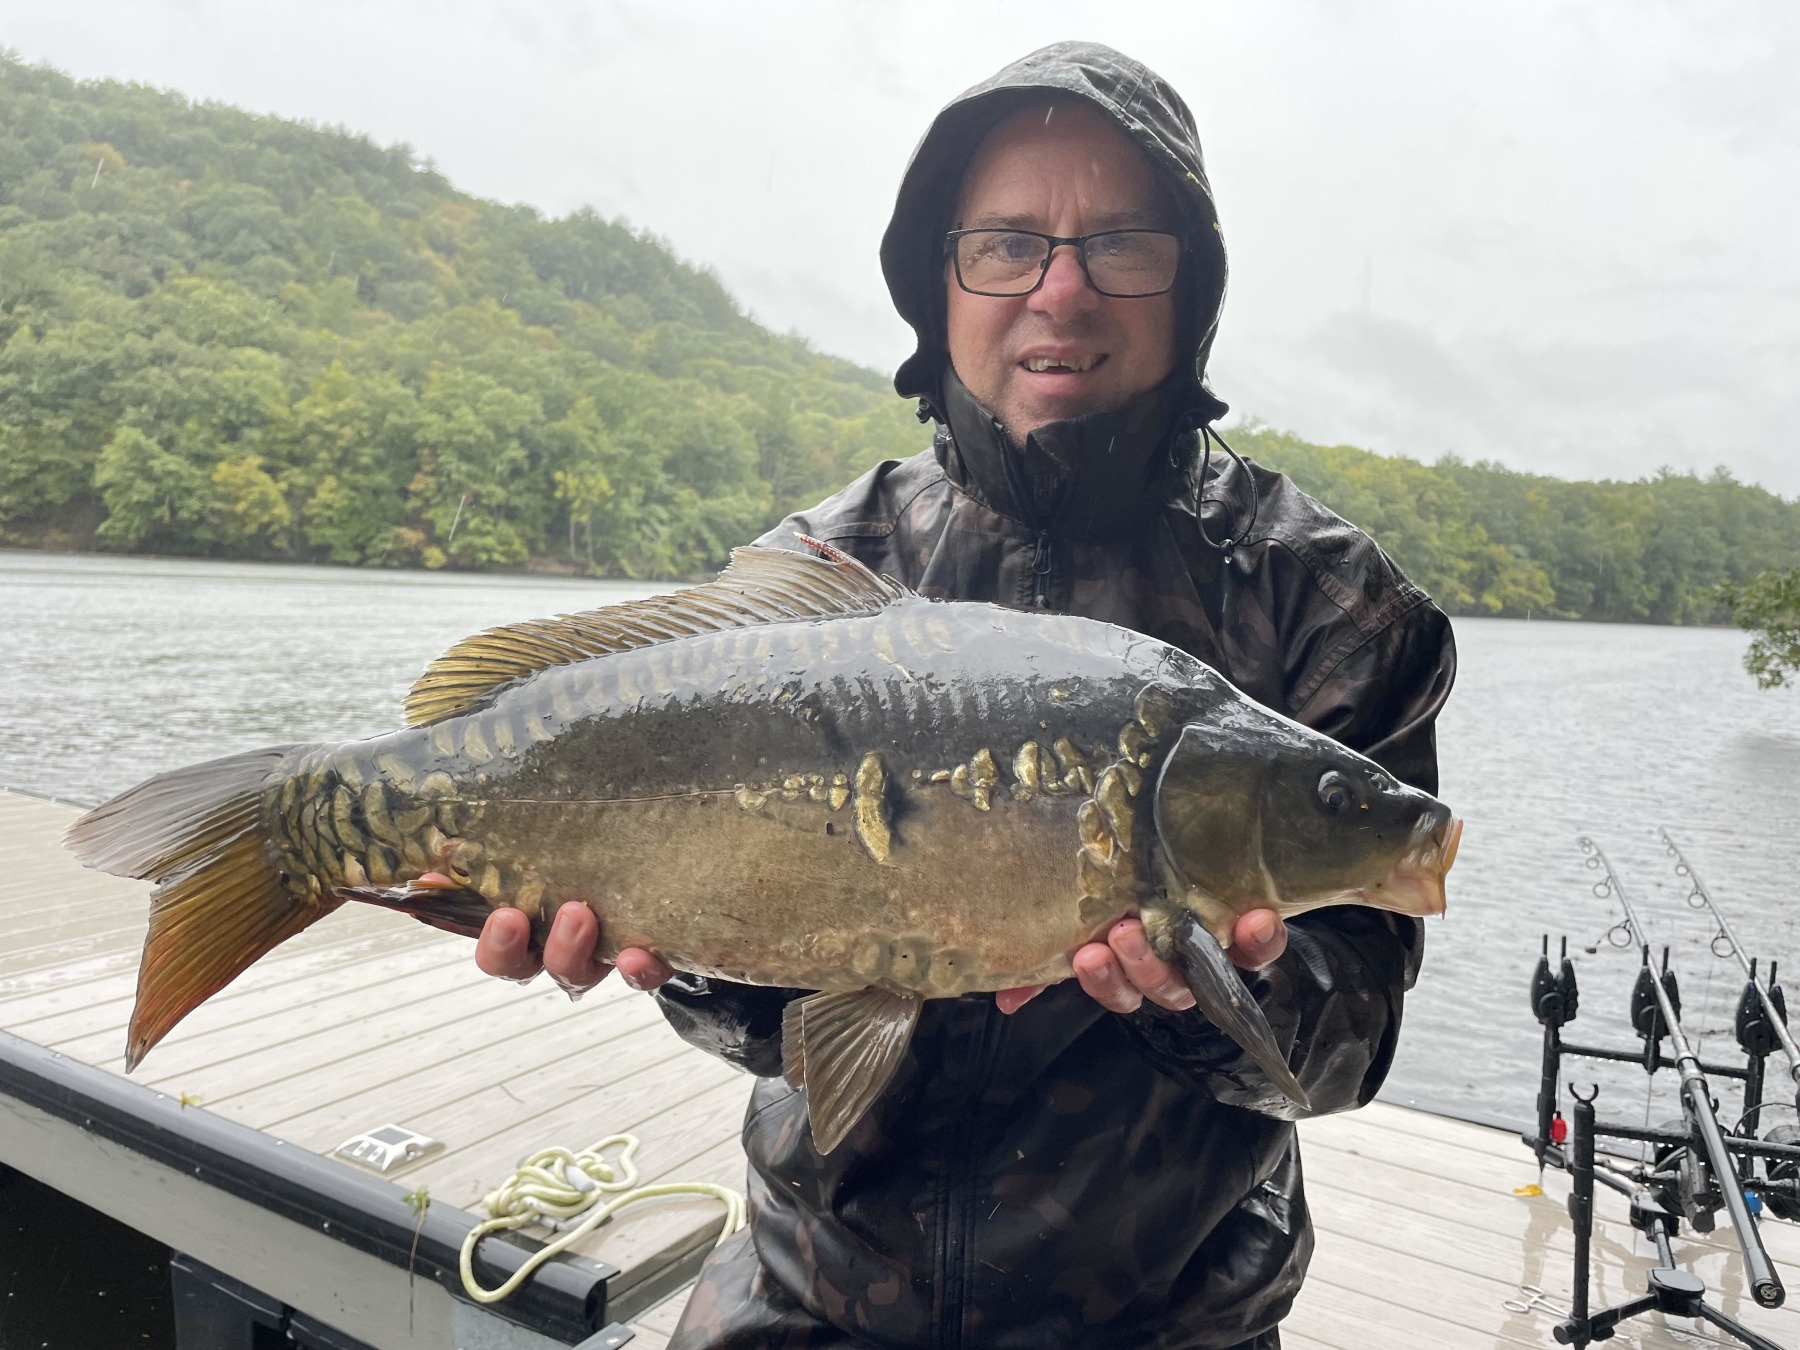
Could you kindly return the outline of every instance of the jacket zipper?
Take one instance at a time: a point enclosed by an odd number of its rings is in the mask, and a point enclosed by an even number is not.
[[[1050,534],[1047,530],[1040,530],[1036,543],[1032,565],[1033,577],[1033,606],[1039,609],[1048,608],[1052,574],[1054,566],[1054,557]]]
[[[979,1143],[975,1126],[980,1113],[971,1109],[963,1119],[952,1167],[946,1186],[944,1285],[938,1345],[945,1350],[961,1350],[964,1344],[964,1309],[974,1207],[973,1180]],[[979,1098],[992,1071],[1007,1022],[990,1004],[983,1019],[970,1082],[972,1094]]]

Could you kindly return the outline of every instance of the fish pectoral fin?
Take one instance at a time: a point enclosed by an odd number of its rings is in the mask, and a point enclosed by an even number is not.
[[[919,997],[868,989],[849,993],[818,993],[792,1002],[785,1008],[783,1022],[783,1073],[790,1085],[805,1087],[814,1144],[823,1155],[835,1149],[891,1081],[906,1052],[923,1001]]]
[[[371,904],[405,913],[430,926],[463,936],[477,938],[494,906],[473,888],[422,885],[415,882],[396,886],[341,887],[335,893],[342,899]]]
[[[1202,1013],[1246,1051],[1267,1077],[1304,1111],[1311,1111],[1310,1099],[1293,1074],[1267,1020],[1220,944],[1191,913],[1182,915],[1175,924],[1176,946],[1188,985]]]

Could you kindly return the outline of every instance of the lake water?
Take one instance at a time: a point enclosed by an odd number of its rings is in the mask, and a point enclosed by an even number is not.
[[[1701,1052],[1729,1056],[1738,973],[1709,954],[1710,927],[1685,901],[1654,829],[1664,824],[1687,849],[1753,954],[1798,963],[1795,888],[1800,879],[1800,698],[1791,690],[1760,692],[1739,665],[1748,638],[1737,631],[1469,620],[1456,624],[1462,659],[1457,690],[1439,726],[1444,796],[1468,821],[1447,919],[1430,923],[1424,977],[1409,1002],[1401,1050],[1385,1096],[1478,1116],[1524,1121],[1533,1109],[1539,1036],[1525,993],[1540,934],[1568,935],[1576,946],[1584,1009],[1571,1035],[1628,1047],[1625,1011],[1636,958],[1603,942],[1618,911],[1594,895],[1574,837],[1587,831],[1606,846],[1656,941],[1670,943]],[[0,552],[0,785],[89,805],[161,769],[268,743],[372,734],[398,725],[401,695],[424,665],[454,640],[484,626],[630,598],[657,588],[623,583]],[[1608,1115],[1677,1114],[1666,1087],[1647,1105],[1643,1074],[1623,1066],[1577,1071],[1601,1083]]]

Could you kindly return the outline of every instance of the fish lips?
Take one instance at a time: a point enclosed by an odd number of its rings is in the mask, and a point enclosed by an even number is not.
[[[1423,816],[1414,831],[1413,842],[1399,858],[1383,881],[1361,891],[1358,898],[1374,907],[1416,916],[1439,916],[1446,911],[1445,877],[1457,857],[1463,829],[1463,821],[1445,811],[1440,819],[1433,819],[1433,813]]]

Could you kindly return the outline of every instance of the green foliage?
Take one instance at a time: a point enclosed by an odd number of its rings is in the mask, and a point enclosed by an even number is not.
[[[1719,584],[1739,583],[1800,558],[1800,504],[1736,481],[1723,468],[1704,478],[1667,471],[1637,482],[1572,481],[1446,458],[1433,466],[1344,446],[1320,447],[1266,428],[1252,427],[1231,434],[1235,449],[1292,476],[1301,487],[1374,536],[1407,573],[1453,614],[1550,617],[1675,624],[1722,623],[1731,616]]]
[[[1783,571],[1767,571],[1743,583],[1723,582],[1717,589],[1718,597],[1730,610],[1737,625],[1755,634],[1743,662],[1762,688],[1776,688],[1800,678],[1800,566]]]
[[[408,150],[131,85],[78,81],[0,55],[0,541],[397,566],[553,566],[630,577],[696,576],[719,566],[730,548],[881,459],[913,454],[924,437],[884,377],[768,333],[742,315],[718,281],[627,226],[583,211],[559,220],[459,194]],[[1679,623],[1723,622],[1745,582],[1800,559],[1800,506],[1729,478],[1663,474],[1638,482],[1578,483],[1448,459],[1429,465],[1250,428],[1232,439],[1367,530],[1451,612]]]
[[[742,315],[718,281],[627,226],[582,211],[561,221],[460,194],[403,148],[113,82],[81,82],[0,55],[0,540],[365,564],[485,567],[527,563],[634,576],[696,575],[718,567],[731,547],[882,458],[913,453],[923,438],[883,378],[767,332]]]

